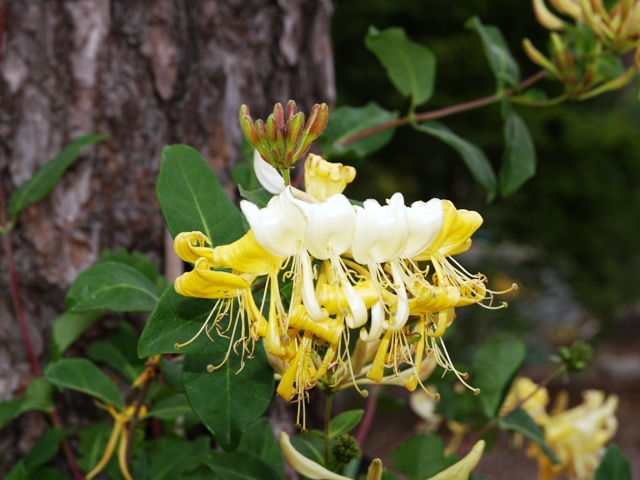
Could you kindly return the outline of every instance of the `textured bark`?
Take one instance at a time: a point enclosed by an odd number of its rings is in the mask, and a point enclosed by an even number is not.
[[[231,192],[230,169],[240,159],[238,149],[242,134],[236,117],[240,103],[247,103],[256,116],[264,117],[274,102],[293,98],[307,111],[313,103],[334,101],[334,86],[329,31],[331,4],[329,0],[22,0],[9,2],[4,54],[0,68],[0,172],[7,197],[74,137],[93,132],[109,134],[110,140],[85,151],[48,198],[23,212],[12,235],[22,292],[35,347],[42,363],[46,358],[50,323],[64,308],[65,290],[80,271],[96,262],[102,249],[121,246],[142,251],[162,262],[164,227],[154,189],[163,145],[180,142],[197,148]],[[6,400],[24,390],[28,368],[10,298],[7,274],[0,275],[0,399]],[[6,255],[0,257],[0,270],[6,273]],[[10,441],[5,428],[0,443]]]

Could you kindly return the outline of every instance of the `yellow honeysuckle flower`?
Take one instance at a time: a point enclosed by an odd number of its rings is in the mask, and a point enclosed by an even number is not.
[[[305,187],[306,192],[321,202],[322,202],[337,193],[342,193],[348,184],[352,182],[356,175],[356,169],[350,166],[345,166],[339,163],[332,163],[325,160],[317,155],[310,153],[307,158],[304,171]]]
[[[295,471],[308,478],[316,480],[351,480],[348,478],[330,471],[324,467],[306,457],[296,450],[291,443],[290,438],[286,432],[281,431],[279,435],[279,444],[286,461]]]
[[[429,478],[428,480],[468,480],[470,474],[480,460],[485,447],[485,440],[480,440],[475,444],[470,452],[466,456],[456,463],[434,476]]]
[[[129,433],[129,422],[131,417],[135,411],[135,406],[131,405],[126,408],[124,413],[120,413],[116,411],[113,405],[109,404],[104,407],[114,419],[114,426],[103,455],[97,465],[86,475],[86,479],[90,480],[99,474],[106,466],[118,445],[118,463],[122,474],[126,480],[133,480],[128,468],[126,456]],[[147,410],[146,406],[142,405],[139,410],[139,416],[143,417],[147,414]]]
[[[546,408],[549,402],[549,395],[546,388],[541,388],[529,378],[525,377],[519,377],[514,381],[508,394],[501,408],[501,414],[505,414],[515,409],[518,405],[523,409],[539,424],[542,419],[547,417]],[[525,403],[519,403],[526,399]]]
[[[148,358],[145,363],[145,368],[143,372],[137,377],[131,385],[132,389],[140,386],[156,376],[160,368],[160,361],[161,355],[153,355]]]
[[[582,404],[576,407],[546,416],[540,416],[536,421],[542,426],[546,443],[553,449],[560,461],[557,465],[552,464],[550,460],[535,443],[530,445],[528,455],[537,459],[540,480],[550,480],[563,473],[579,480],[591,479],[600,462],[604,450],[604,446],[613,436],[617,428],[617,421],[614,414],[618,403],[617,395],[611,395],[605,399],[605,392],[596,390],[588,390],[583,393],[584,400]]]

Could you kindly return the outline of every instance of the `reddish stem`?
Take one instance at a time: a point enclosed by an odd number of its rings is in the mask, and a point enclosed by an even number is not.
[[[365,413],[355,438],[358,444],[362,445],[367,436],[374,419],[376,409],[377,395],[380,385],[372,385],[369,391],[369,395],[367,399],[367,403],[365,409]]]
[[[387,129],[396,127],[416,121],[432,120],[481,107],[495,102],[506,96],[507,97],[514,94],[516,90],[512,88],[505,91],[494,94],[481,98],[449,107],[422,113],[416,114],[413,117],[407,116],[360,131],[340,141],[337,145],[345,146],[359,139],[378,133]],[[546,71],[542,70],[522,81],[519,85],[521,89],[526,88],[541,79],[546,75]]]

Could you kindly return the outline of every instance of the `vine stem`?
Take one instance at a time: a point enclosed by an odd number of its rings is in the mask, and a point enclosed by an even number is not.
[[[134,411],[129,423],[129,427],[126,451],[126,462],[131,472],[131,457],[135,431],[139,418],[139,414],[152,382],[152,378],[148,378],[143,385],[143,386],[139,393],[134,406]]]
[[[367,399],[367,403],[365,407],[365,413],[362,421],[355,438],[358,444],[362,445],[367,436],[374,419],[377,400],[377,396],[380,385],[376,384],[371,386]]]
[[[325,465],[329,465],[330,449],[330,437],[329,439],[332,404],[334,393],[328,392],[326,395],[325,411],[324,422],[324,451]]]
[[[539,383],[536,389],[520,401],[510,409],[502,413],[496,418],[489,421],[479,430],[465,443],[455,452],[459,454],[463,453],[470,449],[480,438],[496,425],[498,420],[509,415],[519,408],[537,393],[541,389],[545,387],[553,380],[566,371],[566,366],[562,365]]]
[[[494,103],[505,97],[508,97],[514,94],[516,90],[513,88],[467,102],[452,106],[436,110],[410,115],[366,129],[362,130],[351,135],[338,142],[338,145],[343,147],[355,141],[391,128],[415,122],[438,119],[458,113],[474,109]],[[520,82],[519,87],[523,89],[527,88],[541,79],[546,75],[546,71],[542,70]]]
[[[11,239],[11,229],[6,220],[6,213],[4,201],[4,191],[2,182],[0,179],[0,227],[5,230],[2,235],[4,248],[7,256],[7,264],[9,273],[12,299],[22,335],[25,350],[27,354],[32,372],[35,377],[42,377],[42,374],[29,332],[19,290],[18,276],[15,267],[13,251]],[[83,480],[84,476],[77,465],[76,459],[66,437],[62,442],[64,452],[74,477],[77,480]],[[62,422],[54,404],[54,409],[50,414],[51,421],[55,427],[62,428]],[[6,0],[2,7],[6,7]],[[2,34],[0,30],[0,39]]]

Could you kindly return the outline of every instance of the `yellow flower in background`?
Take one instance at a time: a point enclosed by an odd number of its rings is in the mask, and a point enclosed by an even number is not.
[[[529,378],[525,377],[519,377],[514,381],[508,394],[501,408],[501,414],[506,414],[512,411],[518,406],[523,409],[538,423],[547,416],[546,409],[549,402],[549,395],[546,388],[541,388]]]
[[[605,449],[605,444],[609,442],[617,430],[617,420],[614,414],[618,404],[618,397],[614,394],[605,399],[605,392],[596,390],[588,390],[583,393],[583,403],[571,409],[560,411],[545,418],[540,418],[539,424],[543,427],[546,442],[554,451],[561,462],[557,465],[552,464],[550,460],[537,445],[532,444],[529,449],[528,454],[538,460],[539,480],[550,480],[563,473],[579,480],[587,480],[592,478],[600,462]]]

